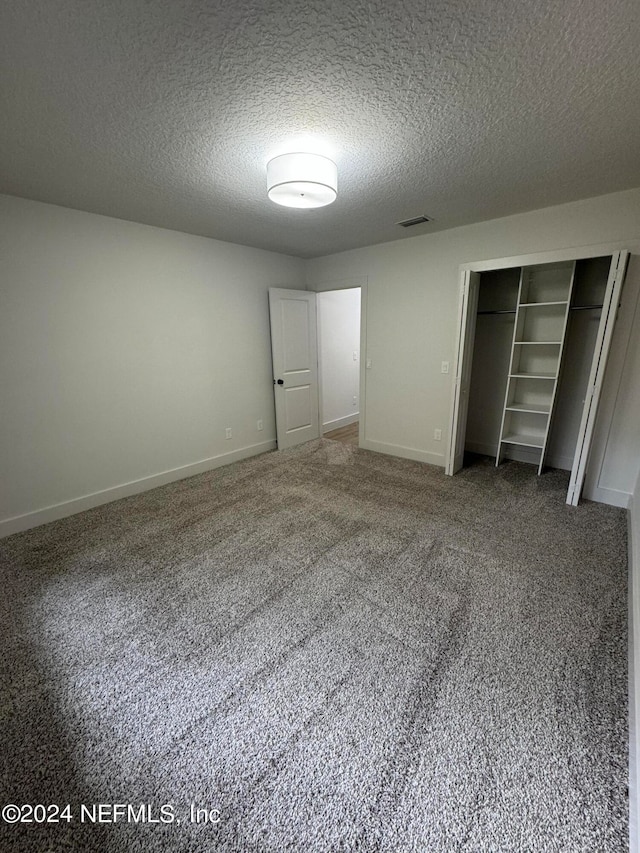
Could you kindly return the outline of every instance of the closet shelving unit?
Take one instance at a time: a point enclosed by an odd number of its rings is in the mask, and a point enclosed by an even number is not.
[[[522,267],[520,274],[513,338],[496,461],[499,466],[507,445],[515,445],[535,450],[539,453],[538,475],[542,471],[549,436],[561,365],[575,275],[575,261],[562,263]]]

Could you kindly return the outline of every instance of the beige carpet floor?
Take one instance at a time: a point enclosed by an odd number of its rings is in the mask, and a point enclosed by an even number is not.
[[[564,504],[565,474],[551,471],[538,478],[528,465],[479,461],[452,479],[436,468],[323,440],[289,451],[268,454],[112,504],[0,541],[0,625],[2,632],[0,723],[2,804],[69,804],[69,817],[54,823],[0,824],[0,850],[54,853],[65,851],[236,851],[246,853],[345,851],[438,853],[492,851],[623,851],[627,835],[626,522],[623,511],[587,502],[572,510]],[[192,805],[208,811],[209,822],[192,823]],[[104,823],[91,807],[102,802]],[[124,814],[112,804],[132,804]]]

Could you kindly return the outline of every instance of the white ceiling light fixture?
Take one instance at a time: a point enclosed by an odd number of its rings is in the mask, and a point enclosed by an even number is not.
[[[322,207],[332,203],[337,198],[337,168],[335,163],[326,157],[316,154],[297,152],[298,153],[283,154],[272,159],[267,164],[267,186],[269,199],[278,204],[289,207],[305,209]]]

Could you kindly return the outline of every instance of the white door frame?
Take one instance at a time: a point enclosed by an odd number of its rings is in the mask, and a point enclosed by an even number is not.
[[[445,473],[452,476],[461,468],[464,451],[462,435],[466,430],[469,396],[470,380],[475,334],[475,322],[477,307],[480,274],[471,270],[465,270],[462,274],[457,341],[454,368],[454,392],[452,396],[448,450],[445,465]]]
[[[465,311],[464,286],[468,272],[487,272],[495,270],[573,260],[578,260],[604,256],[612,256],[619,252],[625,252],[628,244],[620,242],[562,249],[522,255],[468,262],[459,266],[460,297],[458,320],[456,327],[457,342],[460,338],[462,324],[466,319]],[[448,452],[445,468],[446,474],[453,475],[454,460],[452,453],[458,438],[458,431],[461,427],[460,418],[454,419],[453,415],[460,412],[459,398],[460,392],[459,384],[455,382],[461,368],[464,352],[457,349],[453,375],[454,381],[452,392],[451,421],[449,425]]]
[[[324,281],[308,286],[308,290],[317,293],[338,290],[360,288],[361,299],[360,310],[360,354],[359,377],[359,447],[363,446],[366,439],[366,371],[367,349],[367,323],[368,281],[366,276],[334,281]],[[319,409],[322,413],[322,386],[321,369],[318,373],[319,399]],[[318,362],[320,367],[320,338],[318,334]],[[322,422],[319,427],[322,431]],[[320,414],[320,423],[322,418]]]

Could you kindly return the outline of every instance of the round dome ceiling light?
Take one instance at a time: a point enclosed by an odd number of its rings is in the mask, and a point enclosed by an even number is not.
[[[332,203],[337,198],[337,168],[334,162],[321,155],[305,153],[292,153],[278,156],[267,162],[267,186],[269,199],[280,205],[296,208],[318,208]]]

